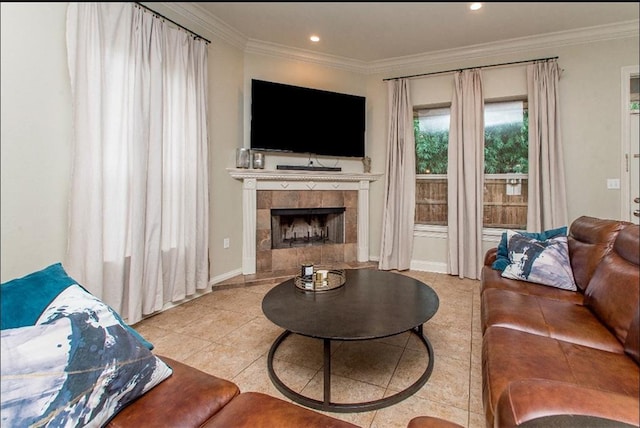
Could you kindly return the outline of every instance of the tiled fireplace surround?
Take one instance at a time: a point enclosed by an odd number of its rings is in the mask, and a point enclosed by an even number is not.
[[[306,262],[324,265],[343,262],[365,262],[369,260],[369,183],[379,178],[381,174],[315,171],[259,170],[229,168],[228,172],[232,177],[243,181],[243,275],[249,275],[258,272],[276,272],[299,268],[301,263]],[[329,208],[345,207],[345,243],[282,249],[271,249],[271,208]]]
[[[357,261],[357,191],[347,190],[326,190],[314,191],[296,190],[292,191],[276,190],[257,190],[256,234],[256,267],[258,272],[270,271],[274,272],[294,269],[306,262],[323,265],[345,262],[351,263]],[[344,243],[319,245],[280,249],[272,249],[271,222],[271,208],[333,208],[345,207],[344,222],[345,226]]]

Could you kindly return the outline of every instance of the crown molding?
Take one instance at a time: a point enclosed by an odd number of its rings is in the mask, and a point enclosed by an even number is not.
[[[367,70],[369,74],[386,73],[403,70],[409,67],[429,66],[496,55],[523,53],[538,49],[546,49],[572,45],[633,37],[637,37],[639,33],[640,20],[636,20],[615,24],[589,27],[573,30],[505,40],[497,42],[467,46],[462,48],[445,50],[370,62]]]
[[[444,50],[368,62],[306,50],[254,39],[250,39],[212,14],[196,4],[187,2],[161,2],[162,7],[181,17],[180,22],[187,27],[189,22],[196,26],[204,33],[213,38],[218,38],[242,50],[246,53],[263,55],[312,63],[363,74],[393,73],[411,67],[429,66],[496,55],[523,53],[533,50],[554,48],[571,45],[634,37],[639,35],[640,20],[632,20],[618,23],[544,34],[483,44],[473,45],[455,49]]]
[[[314,51],[296,48],[278,44],[253,39],[249,39],[245,48],[245,53],[264,55],[286,59],[302,61],[350,71],[364,74],[368,73],[369,67],[367,62],[357,60],[333,55],[319,53]]]

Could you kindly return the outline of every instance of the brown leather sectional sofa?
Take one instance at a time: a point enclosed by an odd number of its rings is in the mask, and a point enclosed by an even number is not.
[[[624,222],[583,216],[575,220],[569,228],[568,239],[571,265],[578,290],[574,292],[532,283],[503,278],[500,272],[490,267],[496,256],[496,248],[487,252],[482,274],[481,309],[483,336],[482,363],[483,397],[487,427],[543,426],[640,426],[640,321],[639,317],[640,281],[640,245],[639,226]]]

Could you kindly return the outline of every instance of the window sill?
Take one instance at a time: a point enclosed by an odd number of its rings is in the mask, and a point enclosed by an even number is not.
[[[414,237],[421,237],[442,239],[446,239],[448,235],[448,226],[440,226],[432,225],[416,224],[414,227]],[[499,243],[502,233],[506,231],[506,229],[492,228],[483,228],[482,239],[485,242],[492,242]]]

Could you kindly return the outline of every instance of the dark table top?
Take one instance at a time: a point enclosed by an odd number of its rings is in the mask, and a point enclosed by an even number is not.
[[[266,317],[277,325],[294,333],[316,338],[336,340],[359,340],[379,338],[398,334],[419,326],[428,320],[438,311],[439,299],[436,293],[427,285],[420,281],[401,274],[373,269],[350,269],[345,271],[346,279],[344,286],[333,290],[318,292],[301,290],[296,287],[293,279],[281,283],[268,292],[263,299],[262,308]]]

